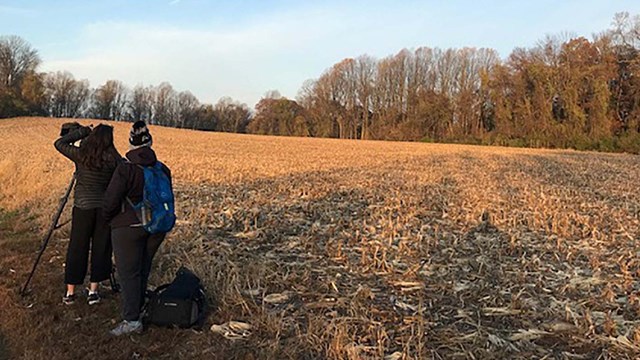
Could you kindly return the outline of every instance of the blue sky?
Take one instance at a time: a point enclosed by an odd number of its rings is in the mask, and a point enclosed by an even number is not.
[[[516,47],[529,47],[546,35],[567,31],[590,38],[592,34],[608,28],[615,13],[622,11],[640,15],[640,1],[622,0],[579,1],[575,0],[499,1],[330,1],[249,0],[231,1],[178,0],[150,1],[12,1],[0,0],[0,35],[15,34],[29,41],[41,53],[43,71],[69,70],[78,78],[87,78],[94,87],[110,79],[119,79],[131,86],[141,83],[146,85],[169,81],[178,91],[191,90],[201,101],[214,103],[224,95],[253,106],[266,91],[276,89],[285,96],[293,98],[305,80],[318,77],[324,70],[344,58],[368,54],[378,58],[397,53],[400,49],[424,46],[444,48],[470,46],[495,48],[504,59]]]

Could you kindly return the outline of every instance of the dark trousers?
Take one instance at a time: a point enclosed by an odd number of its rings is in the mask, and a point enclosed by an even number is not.
[[[140,227],[122,227],[112,229],[112,239],[116,265],[122,291],[121,295],[122,299],[122,310],[124,320],[131,321],[140,320],[140,311],[143,304],[145,292],[146,291],[153,258],[166,235],[165,233],[151,235]]]
[[[67,251],[65,270],[65,283],[72,285],[81,285],[84,281],[87,272],[89,253],[91,251],[91,259],[90,282],[100,282],[109,279],[112,269],[112,263],[111,259],[112,253],[111,235],[110,228],[104,217],[100,208],[88,209],[83,209],[74,207],[72,211],[72,221],[70,241]]]

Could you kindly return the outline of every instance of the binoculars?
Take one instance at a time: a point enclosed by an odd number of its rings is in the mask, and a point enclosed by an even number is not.
[[[64,136],[69,133],[74,131],[82,127],[82,125],[77,122],[67,122],[62,125],[60,131],[60,136]],[[88,126],[90,127],[89,128],[93,129],[93,124],[92,124]]]
[[[77,122],[70,122],[68,123],[64,123],[61,128],[60,131],[60,136],[64,136],[71,132],[72,132],[80,128],[82,126]]]

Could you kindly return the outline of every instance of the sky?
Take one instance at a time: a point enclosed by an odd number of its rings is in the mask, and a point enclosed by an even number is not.
[[[324,71],[340,60],[365,54],[380,58],[395,54],[404,48],[413,49],[423,46],[444,48],[475,47],[494,47],[504,59],[516,47],[531,47],[546,35],[570,32],[587,38],[608,28],[616,12],[627,11],[633,15],[640,14],[640,0],[559,0],[511,1],[503,0],[379,1],[337,1],[245,0],[223,1],[185,0],[130,1],[0,0],[0,35],[19,35],[38,50],[42,60],[41,71],[69,70],[77,79],[88,79],[94,88],[110,79],[121,80],[130,87],[140,84],[155,85],[167,80],[178,91],[189,90],[203,102],[214,103],[225,95],[253,107],[267,91],[277,90],[284,96],[294,99],[305,80],[318,78]]]

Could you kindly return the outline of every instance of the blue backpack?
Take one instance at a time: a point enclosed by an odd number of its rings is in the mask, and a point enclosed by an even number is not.
[[[137,204],[133,204],[131,200],[127,197],[128,203],[132,206],[141,222],[144,229],[151,234],[162,233],[169,232],[173,227],[176,220],[174,204],[174,197],[170,182],[168,177],[163,170],[161,162],[157,161],[154,166],[144,166],[136,165],[144,171],[144,181],[143,200]]]

